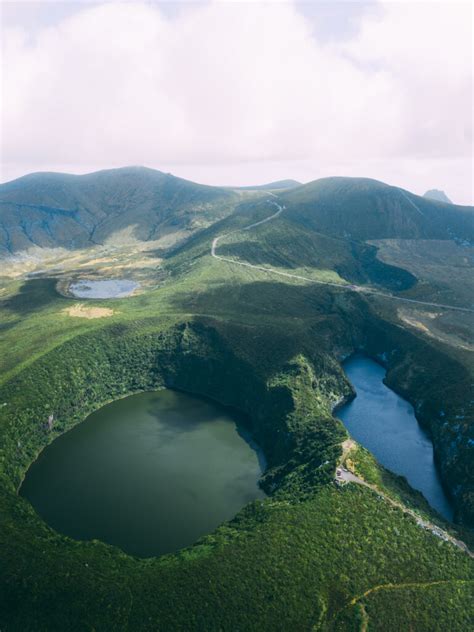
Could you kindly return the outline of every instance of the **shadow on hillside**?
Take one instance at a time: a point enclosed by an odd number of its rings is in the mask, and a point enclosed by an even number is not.
[[[291,255],[285,254],[278,252],[278,243],[276,248],[272,250],[266,250],[262,245],[257,242],[248,242],[242,241],[228,244],[225,243],[219,244],[218,253],[220,256],[243,261],[255,265],[262,265],[283,268],[290,270],[298,269],[298,267],[305,266],[317,267],[317,260],[301,262],[292,261]]]
[[[386,263],[377,258],[377,249],[373,246],[366,244],[356,244],[344,243],[345,251],[343,257],[341,251],[336,259],[332,260],[332,254],[323,252],[316,246],[309,248],[302,243],[290,248],[283,241],[275,244],[275,248],[269,250],[264,248],[258,243],[241,241],[243,242],[219,245],[218,254],[223,257],[244,261],[251,264],[292,270],[303,267],[325,270],[333,270],[349,283],[376,285],[385,290],[394,291],[402,291],[410,289],[417,283],[417,278],[407,270]]]
[[[57,280],[49,278],[43,279],[33,279],[25,281],[14,296],[7,298],[0,302],[0,308],[19,315],[26,315],[41,309],[57,300],[66,300],[58,294],[55,288]]]
[[[0,336],[4,333],[15,327],[15,326],[21,322],[19,318],[9,322],[0,323]]]
[[[257,282],[223,285],[204,292],[190,294],[184,292],[178,293],[170,299],[178,310],[197,314],[231,316],[233,319],[248,316],[268,321],[276,321],[289,318],[307,319],[335,316],[343,319],[352,317],[354,310],[360,308],[364,300],[359,295],[340,289],[314,285],[294,285],[272,281],[261,281]]]

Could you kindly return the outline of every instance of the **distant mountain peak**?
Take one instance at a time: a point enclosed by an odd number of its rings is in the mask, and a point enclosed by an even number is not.
[[[444,191],[436,189],[432,189],[427,191],[426,192],[423,196],[423,197],[442,202],[451,204],[453,203],[447,196]]]
[[[302,183],[292,179],[286,179],[260,185],[249,186],[235,187],[236,189],[245,190],[278,190],[289,189],[294,188],[301,185]]]

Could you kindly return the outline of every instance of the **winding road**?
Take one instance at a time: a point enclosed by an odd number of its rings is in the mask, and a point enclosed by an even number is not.
[[[243,231],[248,231],[273,220],[280,216],[286,207],[275,201],[269,199],[268,203],[278,208],[276,212],[264,219],[233,231],[218,236],[213,239],[211,247],[211,254],[213,258],[232,264],[241,266],[288,278],[291,278],[315,284],[328,286],[368,295],[377,296],[400,302],[415,304],[424,306],[470,313],[474,313],[474,309],[433,302],[424,301],[397,296],[370,288],[352,284],[340,283],[318,280],[300,275],[289,273],[258,265],[221,256],[216,253],[216,249],[219,243],[219,241],[235,233]],[[270,194],[276,198],[276,194]]]

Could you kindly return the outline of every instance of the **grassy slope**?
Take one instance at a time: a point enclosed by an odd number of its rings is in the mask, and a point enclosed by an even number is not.
[[[390,186],[378,181],[365,178],[351,178],[336,177],[321,179],[282,193],[281,197],[287,204],[292,216],[306,226],[330,235],[348,237],[361,240],[376,239],[449,239],[455,238],[473,240],[473,222],[472,207],[447,204],[418,196],[399,188]]]

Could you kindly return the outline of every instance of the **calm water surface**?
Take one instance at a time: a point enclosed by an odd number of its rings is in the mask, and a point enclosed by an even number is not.
[[[137,282],[125,279],[106,279],[102,280],[81,280],[71,283],[69,287],[69,292],[74,296],[78,298],[103,299],[106,298],[120,298],[128,296],[140,285]]]
[[[132,554],[145,557],[175,551],[196,541],[199,537],[212,531],[222,522],[232,518],[247,502],[265,496],[256,484],[264,468],[263,456],[255,445],[250,445],[232,413],[222,407],[201,399],[169,390],[138,394],[115,402],[102,408],[48,446],[30,468],[20,491],[31,503],[48,524],[60,532],[80,540],[97,539],[113,544]]]
[[[449,520],[453,517],[452,509],[441,485],[434,461],[431,441],[416,420],[412,406],[383,383],[386,370],[371,359],[361,356],[354,356],[343,365],[346,374],[357,392],[357,397],[338,411],[337,415],[344,423],[352,437],[374,454],[380,463],[397,474],[405,476],[412,487],[422,492],[432,507]]]

